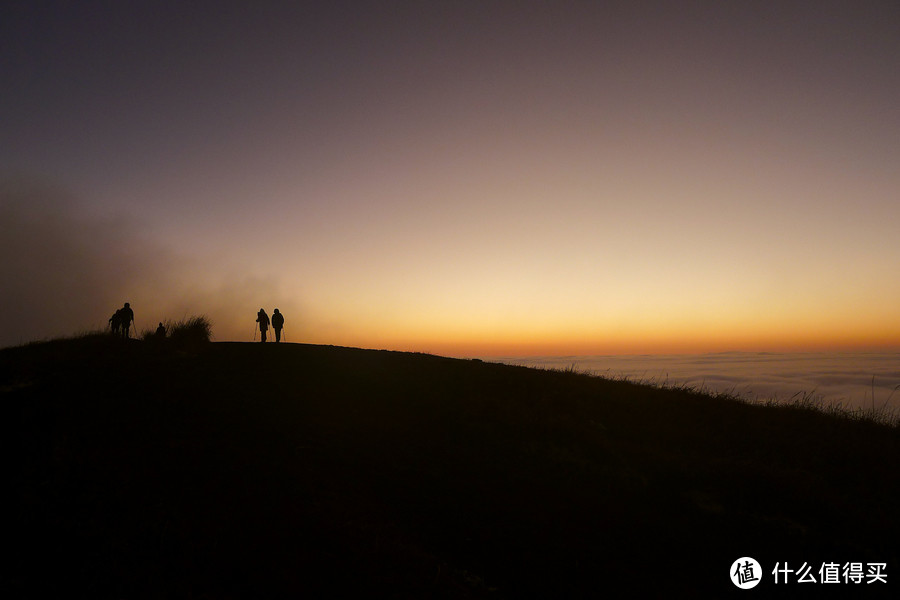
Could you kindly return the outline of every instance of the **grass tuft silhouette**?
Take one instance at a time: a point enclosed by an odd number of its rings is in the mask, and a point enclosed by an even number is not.
[[[166,333],[165,341],[172,346],[180,350],[186,350],[195,351],[212,340],[212,322],[206,315],[196,316],[196,315],[176,321],[167,320],[163,323]],[[144,342],[161,342],[155,331],[145,330],[141,337]]]
[[[167,327],[168,336],[177,347],[193,347],[199,344],[207,343],[211,341],[212,333],[212,322],[207,316],[193,316],[173,323]]]

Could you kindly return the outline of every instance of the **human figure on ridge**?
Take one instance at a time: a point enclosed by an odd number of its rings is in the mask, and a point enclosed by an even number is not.
[[[256,322],[259,323],[259,328],[261,336],[261,342],[266,342],[266,333],[269,327],[270,322],[269,318],[265,312],[263,308],[261,308],[258,313]]]
[[[276,343],[281,341],[281,334],[284,324],[284,317],[280,312],[278,308],[275,308],[273,314],[271,318],[271,323],[274,329],[275,333],[275,339]]]
[[[134,313],[127,301],[123,307],[117,311],[123,338],[128,340],[130,333],[130,327],[134,319]]]
[[[114,314],[110,317],[109,321],[109,325],[113,336],[118,336],[120,332],[121,322],[121,309],[117,309]]]
[[[166,337],[166,329],[161,321],[160,321],[157,329],[156,332],[156,337],[161,339]]]

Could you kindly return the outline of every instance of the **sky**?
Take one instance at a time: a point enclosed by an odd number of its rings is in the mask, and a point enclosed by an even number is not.
[[[199,313],[211,318],[215,340],[251,341],[259,307],[284,313],[286,341],[427,352],[453,356],[499,356],[812,350],[900,350],[900,4],[894,1],[666,2],[270,2],[8,1],[0,9],[0,347],[103,327],[114,310],[130,301],[138,330]]]

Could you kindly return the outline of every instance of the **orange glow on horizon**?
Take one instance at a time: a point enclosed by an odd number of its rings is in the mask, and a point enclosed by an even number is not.
[[[763,325],[710,329],[692,329],[688,326],[655,330],[651,327],[611,328],[605,332],[596,326],[580,331],[576,328],[560,331],[525,326],[519,330],[513,325],[486,330],[442,328],[440,323],[433,323],[428,327],[408,328],[397,322],[394,328],[382,328],[375,324],[354,326],[349,323],[320,326],[306,319],[292,319],[292,313],[282,308],[288,318],[287,341],[305,343],[417,352],[458,357],[603,355],[649,354],[691,354],[734,351],[771,352],[860,351],[900,351],[900,327],[859,329],[848,327],[811,327],[775,328]],[[220,327],[217,339],[249,340],[252,328],[249,323],[232,329],[241,333],[230,339],[226,327]]]
[[[170,37],[116,35],[112,22],[146,23],[135,3],[112,3],[129,18],[105,19],[77,8],[79,27],[59,28],[39,10],[11,14],[19,51],[9,70],[0,156],[0,278],[5,290],[0,346],[71,333],[105,321],[126,300],[135,308],[138,329],[196,314],[211,318],[215,340],[251,341],[258,308],[282,310],[288,341],[429,352],[456,356],[609,354],[900,348],[900,224],[896,56],[900,56],[892,8],[805,7],[785,22],[756,2],[737,12],[714,3],[688,12],[633,2],[610,11],[601,3],[547,3],[539,10],[484,9],[472,2],[394,11],[387,20],[376,5],[349,30],[345,11],[322,5],[326,18],[313,38],[296,34],[310,23],[303,9],[252,11],[261,21],[231,22],[228,13],[203,23],[211,44],[199,43],[195,27],[172,28]]]

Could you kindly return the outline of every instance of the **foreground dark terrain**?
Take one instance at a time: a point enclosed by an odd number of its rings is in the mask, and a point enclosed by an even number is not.
[[[0,350],[0,387],[12,454],[10,523],[3,577],[4,597],[185,598],[341,597],[464,598],[677,597],[770,594],[874,596],[900,586],[900,443],[898,429],[794,408],[759,407],[684,391],[659,389],[579,375],[412,354],[292,344],[213,343],[184,349],[144,342],[88,337]],[[823,562],[885,562],[888,583],[775,586],[770,572],[777,560],[798,570],[805,561],[816,576]],[[738,590],[728,577],[731,563],[744,555],[757,559],[766,571],[756,590]]]

